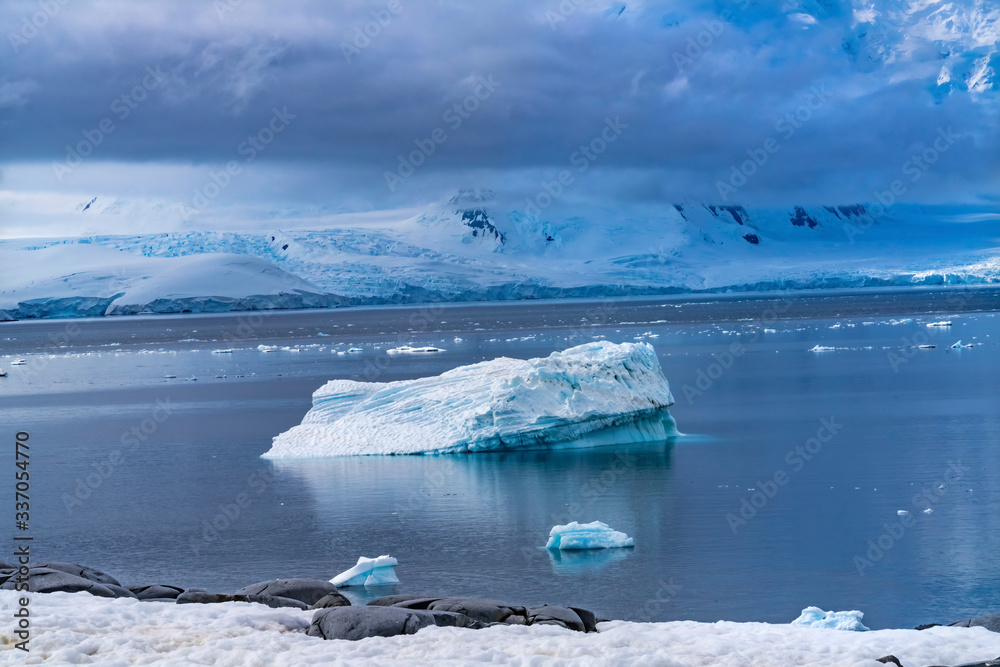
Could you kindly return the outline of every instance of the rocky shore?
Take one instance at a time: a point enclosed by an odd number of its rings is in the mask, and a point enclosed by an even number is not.
[[[231,602],[251,603],[276,609],[313,610],[312,623],[297,630],[310,636],[328,640],[359,640],[372,637],[391,637],[414,634],[429,626],[476,629],[498,626],[554,626],[582,633],[598,633],[598,624],[605,621],[590,611],[579,607],[546,605],[531,607],[490,599],[441,596],[393,595],[378,598],[363,606],[355,606],[330,583],[324,580],[293,578],[257,582],[230,592],[216,592],[167,584],[152,584],[124,587],[115,577],[95,568],[71,563],[57,562],[26,568],[0,561],[0,590],[14,590],[18,582],[27,581],[29,591],[34,593],[85,592],[100,598],[127,598],[147,602],[204,605]],[[961,620],[946,625],[957,628],[981,628],[1000,634],[1000,613]],[[892,655],[869,658],[880,663],[905,667],[923,667],[916,663],[904,663]],[[999,659],[965,663],[959,667],[999,667]],[[941,626],[933,623],[916,627],[918,631]],[[825,630],[836,635],[842,631]]]

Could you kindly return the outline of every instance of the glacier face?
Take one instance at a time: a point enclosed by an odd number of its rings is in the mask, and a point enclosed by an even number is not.
[[[434,377],[384,383],[332,380],[313,394],[313,406],[300,424],[274,438],[272,448],[262,457],[270,459],[365,455],[456,453],[528,448],[568,448],[655,441],[678,434],[667,408],[675,403],[653,348],[645,343],[592,342],[536,359],[524,360],[501,358],[457,368]]]

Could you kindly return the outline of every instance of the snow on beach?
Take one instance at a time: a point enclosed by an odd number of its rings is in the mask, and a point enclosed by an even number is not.
[[[591,342],[539,359],[522,360],[503,357],[450,370],[436,377],[381,383],[333,379],[314,393],[313,406],[300,424],[276,437],[265,459],[384,454],[450,453],[537,447],[580,447],[661,440],[677,433],[667,409],[674,401],[655,352],[648,343]]]
[[[134,665],[139,664],[205,664],[251,666],[327,664],[335,660],[340,664],[472,664],[480,662],[513,665],[533,664],[660,665],[677,667],[774,665],[882,667],[875,659],[892,653],[907,667],[920,667],[933,664],[952,665],[995,658],[1000,654],[1000,635],[981,628],[934,627],[927,630],[890,630],[851,632],[776,624],[719,622],[632,623],[617,620],[599,624],[597,633],[586,634],[552,626],[499,626],[478,630],[429,626],[413,635],[355,641],[324,640],[304,634],[314,612],[237,602],[187,605],[94,597],[86,593],[31,594],[32,632],[29,655],[21,653],[10,642],[0,645],[1,663]],[[0,614],[10,619],[21,593],[0,590]]]

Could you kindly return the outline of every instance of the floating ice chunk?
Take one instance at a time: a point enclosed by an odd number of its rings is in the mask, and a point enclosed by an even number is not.
[[[910,512],[906,510],[897,510],[897,515],[901,517],[906,517],[910,515]]]
[[[931,514],[935,511],[931,508],[928,508],[922,511],[925,514]]]
[[[233,354],[235,350],[231,348],[227,349],[221,349],[213,350],[212,353],[215,354]]]
[[[826,612],[815,606],[811,606],[804,609],[798,618],[791,622],[791,625],[798,625],[819,628],[853,631],[868,631],[867,627],[862,624],[863,612],[857,611]]]
[[[397,558],[386,555],[375,558],[360,557],[356,565],[348,570],[334,577],[330,582],[336,586],[373,586],[400,583],[394,570],[398,563]]]
[[[575,549],[596,549],[634,547],[634,540],[625,533],[611,529],[606,523],[595,521],[587,524],[572,522],[568,524],[554,526],[550,531],[550,536],[545,548],[566,550]]]
[[[952,326],[952,321],[939,321],[937,322],[933,322],[926,325],[928,327],[948,327]]]
[[[961,339],[955,343],[951,345],[951,349],[962,349],[969,348],[973,347],[973,344],[967,344],[963,345]]]
[[[918,345],[917,348],[920,349],[935,349],[936,345],[929,344],[925,344],[923,345]]]
[[[319,337],[328,337],[331,335],[326,333],[320,332],[318,332],[316,335]]]
[[[299,425],[277,436],[264,459],[333,456],[471,452],[523,448],[569,448],[660,441],[678,434],[667,408],[675,403],[653,347],[645,343],[590,342],[540,359],[525,360],[504,358],[459,367],[435,377],[389,382],[330,381],[314,393],[312,408]]]
[[[823,352],[834,351],[835,349],[834,347],[826,346],[822,346],[818,344],[811,348],[807,351],[814,352]]]
[[[447,350],[439,348],[427,346],[425,347],[420,347],[402,346],[402,347],[386,350],[386,354],[392,355],[407,354],[418,354],[443,352]]]
[[[19,359],[12,362],[11,363],[12,366],[26,365],[27,361],[24,359]]]
[[[271,345],[264,345],[262,344],[257,347],[258,350],[264,353],[273,352],[277,350],[279,346]]]

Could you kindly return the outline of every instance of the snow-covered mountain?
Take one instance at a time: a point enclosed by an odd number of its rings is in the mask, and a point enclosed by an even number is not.
[[[0,307],[16,318],[271,308],[328,307],[333,305],[651,294],[706,291],[1000,283],[1000,209],[865,205],[801,206],[766,208],[690,203],[559,209],[562,213],[535,215],[501,204],[491,192],[467,191],[422,211],[387,212],[379,216],[339,216],[314,229],[289,228],[270,232],[189,232],[55,239],[0,241]]]

